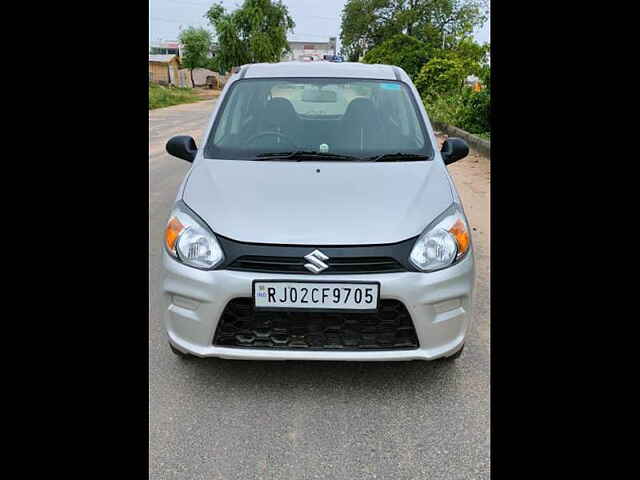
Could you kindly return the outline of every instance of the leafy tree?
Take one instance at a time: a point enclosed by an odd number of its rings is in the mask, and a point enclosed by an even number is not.
[[[342,13],[341,38],[344,53],[348,55],[350,60],[357,60],[363,52],[376,46],[395,34],[402,33],[412,36],[434,47],[452,44],[462,37],[469,35],[475,27],[482,26],[487,18],[488,4],[487,0],[347,0]]]
[[[477,43],[470,37],[464,37],[449,49],[442,50],[439,55],[445,58],[454,58],[460,60],[467,75],[480,75],[483,66],[487,64],[489,49],[489,44],[481,45]]]
[[[452,95],[460,92],[464,84],[464,81],[467,75],[464,68],[464,64],[458,58],[448,58],[436,57],[427,62],[421,69],[416,79],[415,84],[423,99],[428,99],[435,96],[439,96]]]
[[[340,37],[342,46],[342,54],[347,56],[349,61],[358,61],[365,51],[382,42],[387,38],[397,33],[401,33],[399,28],[393,20],[392,0],[347,0],[342,12],[341,29]]]
[[[396,65],[404,69],[411,78],[415,78],[423,65],[428,62],[433,54],[433,50],[427,44],[407,35],[401,34],[397,34],[367,52],[362,61],[365,63],[376,64],[374,63]]]
[[[288,31],[292,31],[295,24],[286,7],[280,0],[245,0],[240,8],[229,14],[221,4],[215,4],[207,11],[206,16],[216,32],[219,48],[214,60],[215,69],[222,74],[233,67],[249,63],[266,62],[279,62],[284,53],[290,51],[286,35]]]
[[[440,34],[444,47],[454,42],[461,37],[465,37],[471,34],[475,27],[480,27],[486,22],[488,13],[488,0],[432,0],[427,2],[429,4],[428,11],[429,19],[428,24],[434,27]],[[418,24],[418,29],[422,26]]]
[[[190,70],[192,85],[195,85],[193,79],[193,68],[210,68],[212,65],[211,53],[212,47],[212,34],[203,28],[198,28],[190,27],[181,32],[179,39],[183,46],[183,50],[181,60],[182,65]]]

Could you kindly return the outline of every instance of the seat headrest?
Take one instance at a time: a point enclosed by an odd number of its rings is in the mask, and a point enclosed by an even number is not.
[[[297,115],[291,102],[287,99],[280,97],[275,97],[268,101],[265,108],[265,113],[269,116],[273,117],[276,119],[283,119],[292,117]]]
[[[370,99],[366,98],[359,97],[352,100],[348,106],[345,112],[344,117],[350,118],[353,117],[367,117],[371,115],[375,115],[376,110],[374,104]]]

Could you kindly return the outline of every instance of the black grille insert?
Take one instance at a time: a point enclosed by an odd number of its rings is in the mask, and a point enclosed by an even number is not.
[[[229,347],[322,350],[390,350],[419,348],[419,344],[412,320],[405,306],[398,300],[381,300],[379,311],[372,313],[355,312],[351,313],[279,311],[255,311],[252,298],[238,298],[229,302],[222,314],[213,341],[213,345]]]
[[[307,262],[304,257],[317,249],[330,258],[324,262],[330,267],[322,271],[322,275],[341,274],[352,274],[383,273],[416,271],[409,261],[409,255],[415,243],[415,238],[408,239],[394,244],[338,246],[314,245],[287,245],[248,243],[235,241],[218,235],[218,239],[225,255],[225,260],[216,268],[243,271],[274,273],[315,275],[304,267]]]
[[[307,261],[300,257],[283,257],[246,255],[238,258],[226,268],[232,270],[275,273],[300,273],[307,274],[312,273],[304,267]],[[382,273],[397,272],[406,270],[402,265],[392,258],[386,257],[355,257],[353,258],[332,258],[326,261],[329,267],[321,273],[326,274]]]

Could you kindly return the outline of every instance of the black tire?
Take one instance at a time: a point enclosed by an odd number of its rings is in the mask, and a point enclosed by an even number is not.
[[[187,360],[194,358],[194,356],[190,354],[186,353],[183,352],[174,347],[170,342],[169,344],[171,350],[174,354],[182,359]]]
[[[444,357],[444,360],[449,361],[453,361],[460,357],[464,349],[465,344],[463,344],[461,348],[454,354],[448,357]]]

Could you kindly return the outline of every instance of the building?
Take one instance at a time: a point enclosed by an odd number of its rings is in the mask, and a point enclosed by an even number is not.
[[[158,41],[156,42],[152,42],[149,47],[149,54],[160,55],[167,55],[171,54],[173,55],[182,56],[182,45],[175,41]]]
[[[180,77],[179,73],[180,69],[180,64],[179,57],[174,54],[149,54],[149,81],[166,85],[170,84],[178,86],[180,82]]]
[[[291,52],[283,54],[282,61],[317,61],[322,60],[324,55],[336,55],[336,37],[330,37],[328,42],[324,42],[288,41]]]

